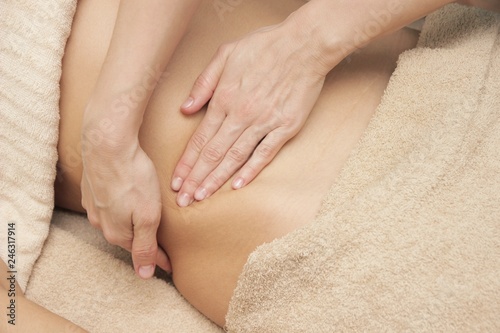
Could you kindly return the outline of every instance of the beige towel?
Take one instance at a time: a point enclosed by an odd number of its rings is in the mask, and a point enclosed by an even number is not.
[[[231,332],[379,332],[385,331],[500,332],[500,17],[484,11],[452,5],[428,17],[417,49],[402,54],[382,102],[363,139],[348,161],[336,184],[331,189],[316,220],[311,224],[269,244],[261,246],[249,257],[233,297],[227,317],[227,329]]]
[[[26,292],[28,298],[84,328],[90,332],[101,333],[135,332],[166,333],[186,333],[190,332],[209,333],[220,333],[223,331],[192,307],[177,291],[172,284],[156,278],[144,281],[136,276],[131,264],[130,255],[120,248],[108,244],[100,231],[91,227],[85,216],[56,210],[48,239],[40,257],[36,264]]]
[[[61,62],[76,6],[76,0],[54,0],[32,1],[24,0],[0,0],[0,258],[6,262],[8,258],[8,241],[15,241],[15,264],[12,269],[17,271],[17,279],[22,289],[26,287],[34,263],[38,257],[48,233],[53,207],[53,185],[56,173],[59,108],[59,81],[61,73]],[[14,223],[13,238],[8,239],[8,230],[7,223]]]

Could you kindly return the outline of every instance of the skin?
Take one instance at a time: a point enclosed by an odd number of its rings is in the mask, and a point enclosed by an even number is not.
[[[178,111],[199,74],[205,67],[218,46],[264,26],[278,24],[302,5],[303,1],[285,0],[269,1],[255,0],[242,3],[221,20],[211,1],[203,1],[184,38],[179,45],[148,102],[139,136],[140,145],[151,159],[158,174],[162,201],[161,220],[157,235],[159,245],[166,250],[171,260],[174,284],[187,300],[221,327],[239,275],[249,255],[257,246],[283,236],[312,221],[319,208],[322,199],[340,172],[352,149],[361,136],[378,104],[400,53],[416,44],[416,32],[404,30],[387,37],[352,55],[327,76],[318,100],[301,132],[286,144],[277,156],[252,184],[239,191],[232,191],[230,181],[208,199],[182,209],[176,204],[177,193],[170,188],[171,176],[184,148],[202,120],[204,111],[187,117]],[[99,77],[114,22],[106,17],[116,16],[116,7],[97,0],[87,0],[84,6],[79,6],[63,61],[60,108],[61,112],[58,175],[56,183],[56,202],[58,206],[84,212],[81,202],[82,163],[80,157],[81,135],[85,106]]]

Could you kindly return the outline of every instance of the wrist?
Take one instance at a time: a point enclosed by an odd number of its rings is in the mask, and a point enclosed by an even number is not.
[[[313,6],[311,1],[294,12],[283,22],[282,27],[285,34],[291,37],[295,43],[304,50],[305,57],[302,58],[303,63],[310,65],[314,72],[322,76],[326,76],[330,70],[334,68],[343,58],[337,50],[336,46],[342,44],[338,34],[332,34],[332,37],[325,37],[325,23],[317,11],[317,6]]]
[[[81,134],[82,149],[82,153],[88,155],[113,156],[119,153],[124,153],[134,147],[138,147],[138,137],[140,125],[142,122],[142,114],[140,121],[129,114],[134,112],[119,104],[111,102],[111,103],[96,102],[95,100],[91,100],[86,107],[83,118]]]
[[[321,65],[328,71],[337,65],[340,61],[353,52],[365,46],[379,37],[395,31],[445,5],[456,1],[453,0],[381,0],[368,3],[362,0],[342,0],[338,1],[324,0],[311,0],[289,17],[296,22],[297,27],[304,31],[307,36],[315,42],[314,48]]]
[[[289,16],[286,21],[297,38],[301,39],[302,43],[308,44],[320,73],[324,76],[330,71],[344,58],[356,49],[352,44],[347,42],[351,39],[351,32],[354,22],[350,19],[351,15],[348,12],[354,11],[350,1],[311,0]]]
[[[134,69],[138,73],[129,73],[125,74],[116,69],[118,61],[104,66],[98,80],[84,111],[83,124],[84,128],[95,129],[97,126],[107,132],[111,131],[117,133],[109,133],[128,138],[127,134],[132,137],[137,135],[141,126],[145,109],[163,71],[160,66],[148,68],[142,70]]]

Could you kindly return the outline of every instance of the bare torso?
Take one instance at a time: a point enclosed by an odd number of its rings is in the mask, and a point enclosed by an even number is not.
[[[187,96],[193,83],[220,44],[263,26],[280,22],[291,12],[304,3],[299,0],[255,0],[242,2],[229,11],[217,12],[212,1],[204,1],[189,30],[167,68],[149,103],[140,136],[141,145],[154,162],[160,177],[163,203],[162,220],[158,233],[158,242],[168,253],[172,261],[174,282],[181,293],[199,310],[220,325],[224,325],[224,317],[239,275],[250,253],[260,244],[271,241],[313,221],[322,199],[340,172],[350,152],[361,136],[378,104],[401,52],[415,45],[417,36],[414,32],[403,31],[383,39],[350,57],[329,74],[322,93],[311,115],[302,131],[284,147],[273,161],[249,186],[237,191],[230,190],[230,182],[207,200],[182,209],[177,207],[174,193],[169,186],[173,170],[188,140],[203,117],[203,113],[187,117],[180,113],[179,107]],[[82,212],[80,192],[81,166],[79,143],[82,113],[100,70],[111,34],[119,1],[81,0],[79,5],[63,63],[63,74],[61,82],[61,117],[59,151],[60,157],[58,179],[56,183],[56,202],[59,206]]]

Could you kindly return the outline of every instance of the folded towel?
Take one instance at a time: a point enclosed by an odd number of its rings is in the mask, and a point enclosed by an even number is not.
[[[8,254],[7,243],[15,243],[15,262],[11,262],[21,289],[26,287],[34,263],[38,257],[48,233],[50,220],[54,204],[53,185],[56,174],[57,150],[59,115],[59,83],[61,72],[61,62],[76,6],[76,1],[49,0],[39,1],[13,0],[1,0],[0,5],[0,185],[0,256],[7,263]],[[7,223],[12,226],[9,239]]]
[[[84,215],[55,210],[49,236],[40,257],[35,266],[26,293],[28,298],[84,328],[90,332],[102,333],[131,332],[148,332],[177,333],[188,332],[219,333],[223,331],[189,304],[177,291],[173,285],[159,279],[142,280],[135,275],[128,252],[107,242],[100,231],[92,227]]]
[[[417,48],[403,53],[382,101],[363,138],[349,159],[336,183],[329,192],[315,221],[283,238],[262,246],[250,255],[241,275],[226,318],[228,332],[278,332],[387,331],[500,332],[500,159],[500,16],[482,10],[450,5],[428,17]]]

